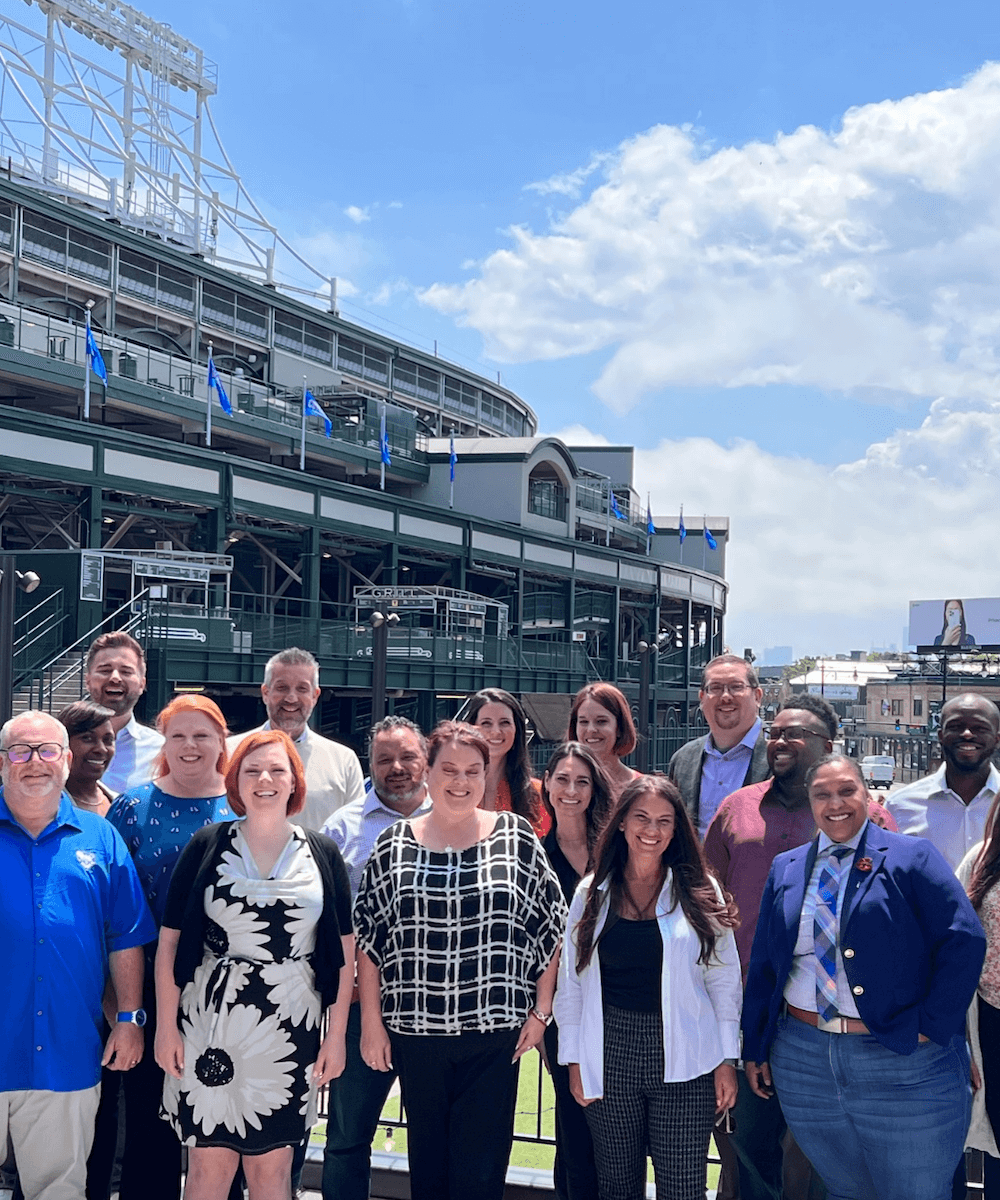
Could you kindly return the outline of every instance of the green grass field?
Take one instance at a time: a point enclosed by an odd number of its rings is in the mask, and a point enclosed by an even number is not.
[[[551,1171],[554,1158],[554,1145],[552,1141],[519,1141],[518,1136],[547,1139],[554,1139],[554,1094],[550,1078],[541,1063],[539,1055],[533,1053],[525,1057],[521,1068],[515,1117],[515,1137],[510,1162],[512,1166]],[[407,1129],[380,1125],[372,1144],[374,1151],[405,1154],[407,1146]],[[386,1121],[399,1121],[401,1108],[399,1097],[389,1098],[382,1115]],[[321,1145],[325,1143],[325,1121],[321,1120],[312,1130],[311,1142]],[[716,1189],[719,1169],[715,1162],[708,1165],[708,1190]],[[648,1168],[648,1180],[653,1181],[651,1164]],[[541,1071],[541,1096],[539,1101],[539,1075]]]

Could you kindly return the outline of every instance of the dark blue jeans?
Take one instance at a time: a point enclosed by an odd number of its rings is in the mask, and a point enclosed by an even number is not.
[[[831,1200],[951,1200],[953,1175],[962,1155],[971,1114],[968,1053],[960,1036],[944,1047],[932,1042],[921,1043],[911,1055],[896,1054],[882,1046],[872,1035],[828,1034],[790,1016],[782,1017],[770,1054],[771,1071],[784,1115],[796,1140],[825,1181]]]
[[[329,1108],[322,1180],[323,1200],[368,1200],[370,1189],[371,1145],[382,1109],[396,1077],[394,1073],[374,1071],[363,1062],[360,1050],[360,1004],[356,1002],[351,1005],[346,1037],[346,1065],[343,1074],[328,1085]]]

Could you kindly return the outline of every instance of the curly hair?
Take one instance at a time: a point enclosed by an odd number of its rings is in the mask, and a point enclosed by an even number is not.
[[[672,806],[675,824],[672,837],[661,858],[659,892],[666,879],[667,871],[671,871],[671,913],[679,905],[700,942],[699,963],[708,963],[714,953],[720,930],[738,928],[738,911],[731,897],[724,892],[721,898],[679,791],[669,779],[660,775],[643,775],[626,786],[597,844],[594,854],[595,868],[582,915],[576,928],[577,970],[579,974],[590,962],[596,948],[594,935],[603,901],[601,885],[608,881],[609,909],[604,933],[620,919],[627,888],[625,874],[630,852],[622,827],[633,807],[648,795],[664,800]]]

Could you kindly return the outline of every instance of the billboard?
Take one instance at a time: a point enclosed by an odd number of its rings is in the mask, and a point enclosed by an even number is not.
[[[911,601],[909,608],[909,643],[914,646],[933,645],[968,647],[1000,644],[1000,598],[982,598],[966,599],[952,599]]]

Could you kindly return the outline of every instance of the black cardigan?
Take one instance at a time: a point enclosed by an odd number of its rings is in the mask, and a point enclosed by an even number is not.
[[[192,980],[204,954],[204,939],[206,920],[204,897],[206,887],[213,882],[233,824],[231,820],[205,826],[197,831],[181,854],[173,873],[169,887],[163,925],[180,931],[174,965],[174,980],[180,989]],[[331,839],[307,829],[305,835],[320,873],[323,889],[323,909],[317,929],[316,946],[311,958],[317,989],[325,1008],[337,999],[340,970],[344,964],[341,923],[338,917],[338,907],[348,915],[347,928],[349,934],[350,894],[348,875],[339,849]]]

